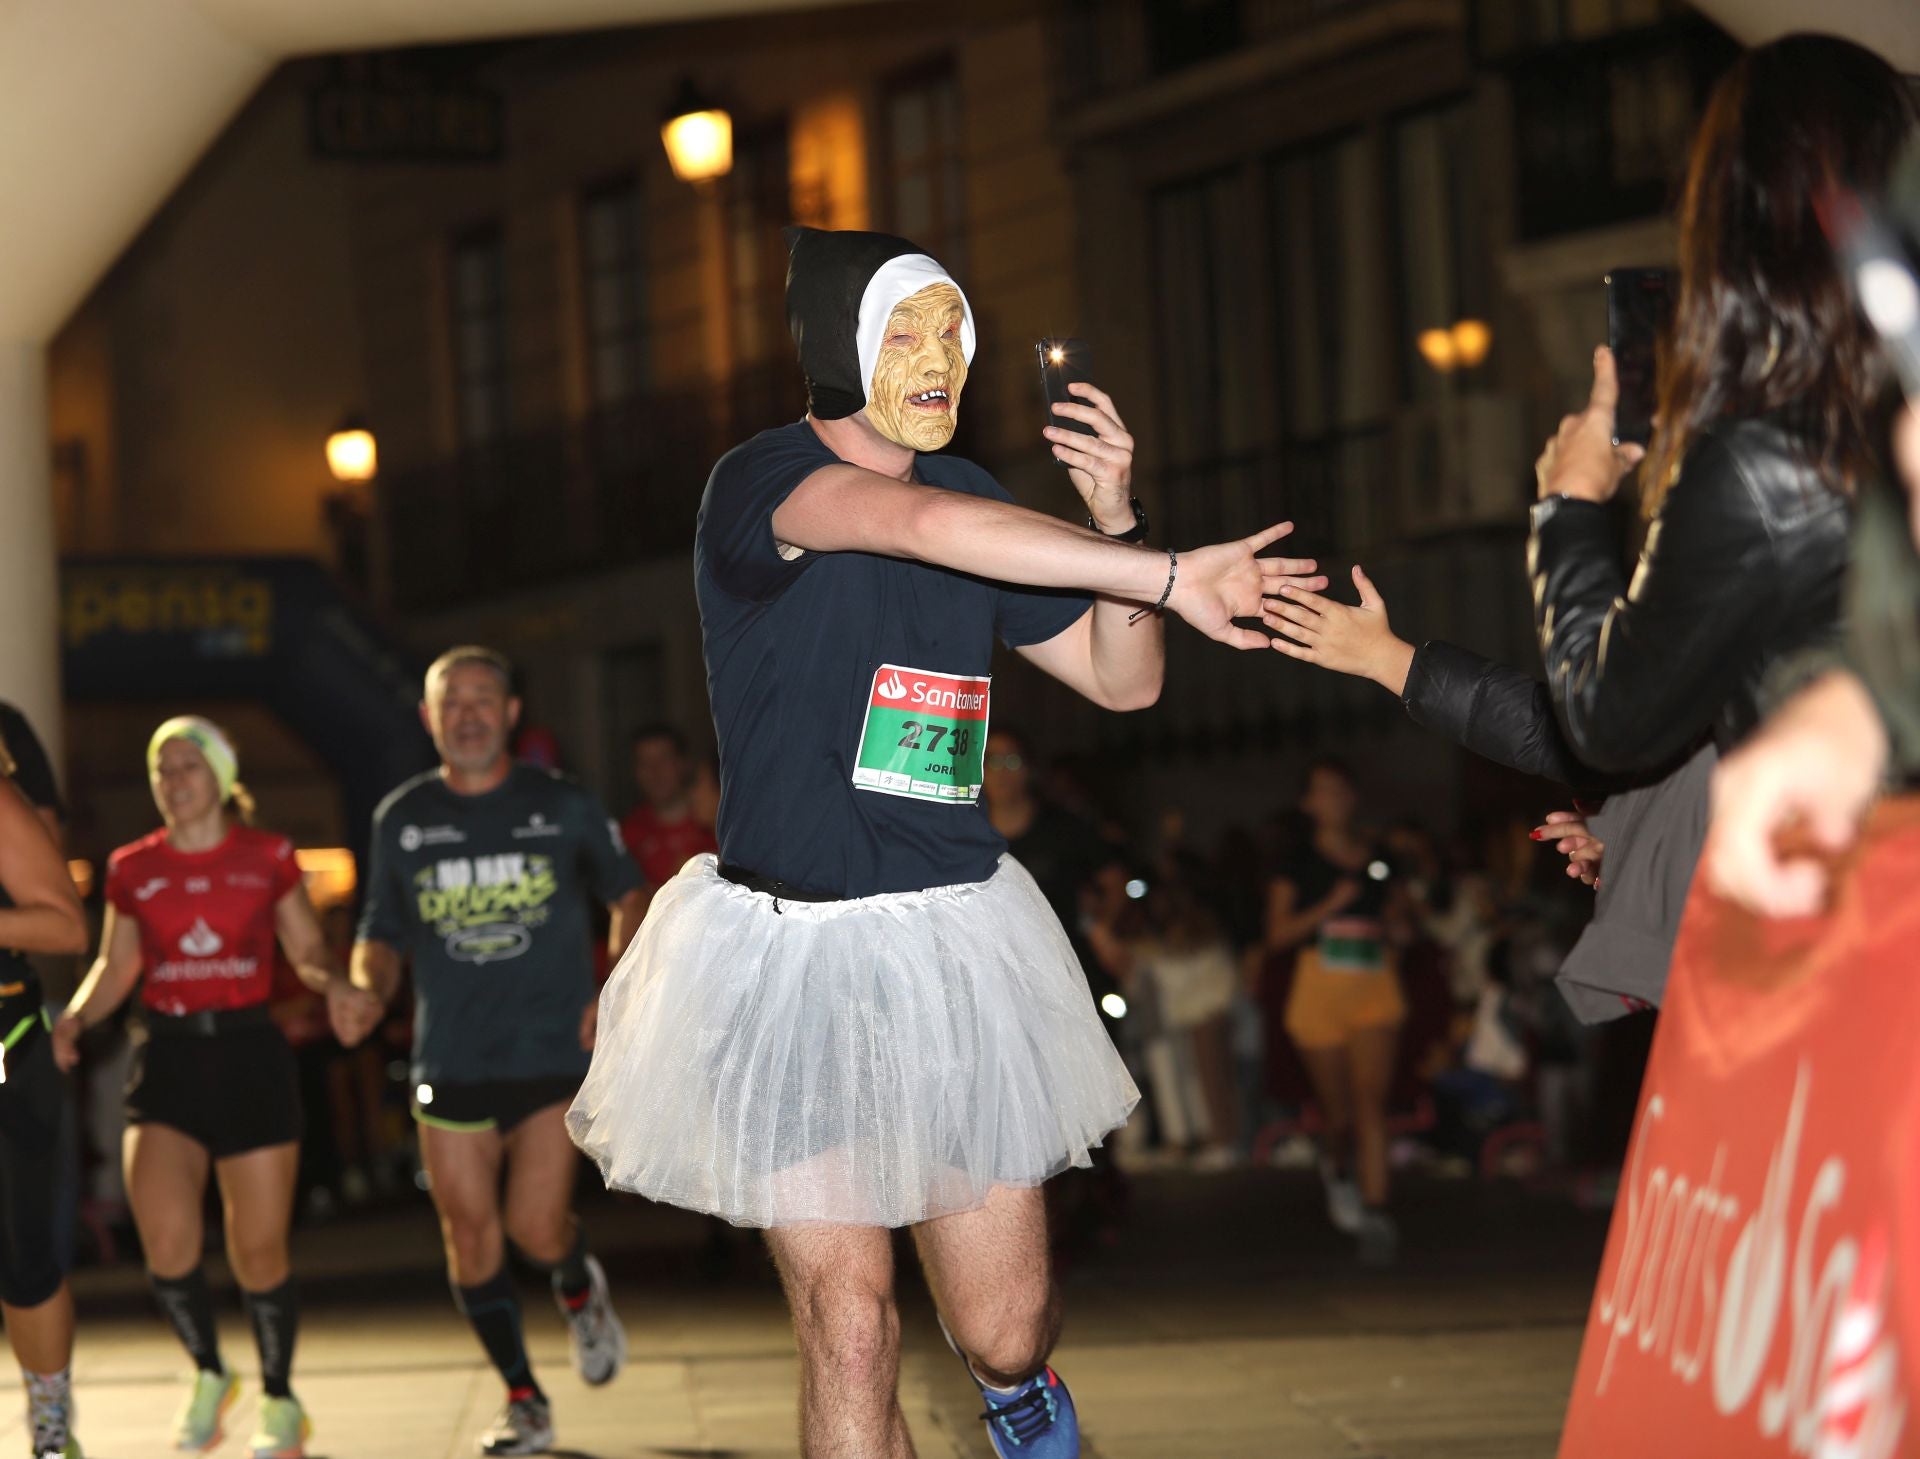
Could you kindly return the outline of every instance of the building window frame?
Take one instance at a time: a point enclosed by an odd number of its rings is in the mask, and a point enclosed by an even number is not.
[[[728,337],[736,366],[749,369],[783,359],[787,331],[784,300],[786,246],[781,231],[793,218],[791,129],[784,113],[735,128],[733,169],[726,182],[725,205]]]
[[[957,59],[949,51],[896,70],[882,77],[877,88],[877,193],[890,229],[924,247],[955,275],[964,273],[968,252],[965,171],[965,115]],[[924,146],[903,157],[899,106],[917,99],[924,104]],[[904,218],[906,187],[917,182],[924,190],[925,222],[917,214]]]
[[[449,356],[456,438],[462,451],[498,446],[509,435],[511,419],[509,352],[510,331],[507,294],[505,231],[499,218],[486,218],[466,225],[453,234],[448,245],[448,304]]]
[[[1407,405],[1432,400],[1443,394],[1434,372],[1419,355],[1418,336],[1425,327],[1448,327],[1461,318],[1474,317],[1491,323],[1498,292],[1491,270],[1491,248],[1483,241],[1475,247],[1472,234],[1485,215],[1473,206],[1478,158],[1443,151],[1447,170],[1444,191],[1449,303],[1437,317],[1416,317],[1407,258],[1409,218],[1400,178],[1407,128],[1422,121],[1458,117],[1471,148],[1473,94],[1462,89],[1430,98],[1383,116],[1382,179],[1388,231],[1388,271],[1393,289],[1395,351],[1400,373],[1400,398]],[[1490,378],[1490,367],[1460,377],[1456,390]]]
[[[576,207],[581,335],[588,398],[592,409],[602,409],[645,394],[652,384],[652,329],[649,254],[645,185],[638,168],[630,168],[595,179],[580,189]],[[601,208],[611,210],[610,226],[619,234],[602,245],[596,215]]]

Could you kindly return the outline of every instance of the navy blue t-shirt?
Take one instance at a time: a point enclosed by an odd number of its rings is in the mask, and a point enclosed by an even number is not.
[[[1091,606],[1085,594],[1007,586],[935,566],[855,552],[782,554],[771,529],[774,512],[808,476],[839,459],[805,420],[761,433],[723,457],[713,470],[702,502],[695,551],[696,585],[723,782],[718,829],[721,861],[819,893],[849,898],[980,881],[990,876],[1005,846],[977,797],[978,769],[991,709],[990,669],[995,636],[1011,648],[1046,642],[1076,622]],[[916,472],[926,486],[1010,502],[1011,496],[981,468],[962,459],[922,454]]]

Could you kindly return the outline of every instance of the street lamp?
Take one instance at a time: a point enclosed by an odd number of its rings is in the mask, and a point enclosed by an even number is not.
[[[326,441],[326,456],[330,471],[337,481],[350,484],[371,481],[377,473],[377,449],[374,435],[359,418],[348,418]]]
[[[691,79],[684,80],[663,120],[661,134],[674,174],[683,181],[701,183],[726,175],[732,167],[732,119],[727,111],[698,91]]]
[[[1483,320],[1469,318],[1456,321],[1449,327],[1424,329],[1416,338],[1416,347],[1427,364],[1438,373],[1446,376],[1457,370],[1476,368],[1485,361],[1492,345],[1492,328]]]
[[[1416,345],[1421,355],[1431,368],[1444,375],[1452,372],[1460,363],[1456,346],[1450,329],[1431,328],[1421,332],[1416,338]]]
[[[1489,354],[1492,338],[1492,328],[1483,320],[1469,318],[1456,321],[1449,331],[1455,355],[1461,368],[1471,369],[1481,364]]]

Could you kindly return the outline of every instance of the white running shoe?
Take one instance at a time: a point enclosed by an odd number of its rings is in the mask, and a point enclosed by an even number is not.
[[[544,1397],[532,1395],[522,1398],[509,1398],[493,1425],[479,1440],[480,1453],[490,1456],[518,1456],[545,1453],[553,1447],[555,1437],[549,1403]]]
[[[1328,1219],[1335,1229],[1346,1235],[1359,1235],[1365,1215],[1365,1207],[1356,1183],[1349,1177],[1341,1175],[1331,1159],[1322,1157],[1319,1162],[1319,1170],[1324,1186]]]
[[[586,1302],[576,1310],[556,1291],[556,1302],[568,1325],[573,1362],[581,1379],[590,1386],[604,1385],[613,1379],[624,1365],[627,1349],[626,1333],[611,1305],[609,1285],[601,1263],[591,1254],[584,1258],[590,1285]]]

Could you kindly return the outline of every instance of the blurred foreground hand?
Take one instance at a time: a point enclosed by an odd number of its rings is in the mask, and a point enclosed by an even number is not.
[[[1828,868],[1816,855],[1782,852],[1776,840],[1784,831],[1803,829],[1817,851],[1838,852],[1850,845],[1881,781],[1889,745],[1876,707],[1856,676],[1838,669],[1824,675],[1794,697],[1743,746],[1720,763],[1713,779],[1710,829],[1702,860],[1711,889],[1763,916],[1810,916],[1824,906],[1828,891]]]

